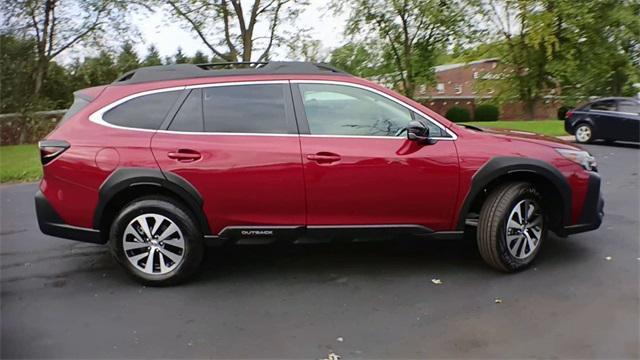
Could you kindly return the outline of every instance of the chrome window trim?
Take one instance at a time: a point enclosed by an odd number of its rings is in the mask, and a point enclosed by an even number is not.
[[[627,112],[610,110],[606,110],[592,109],[591,111],[595,112],[599,112],[617,114],[632,115],[636,116],[639,114],[635,113]]]
[[[154,132],[168,134],[193,135],[234,136],[262,136],[293,137],[297,136],[308,137],[341,138],[360,138],[389,139],[394,140],[407,138],[402,137],[386,136],[344,135],[324,135],[302,134],[272,133],[242,133],[220,132],[195,132],[145,129],[132,127],[120,126],[106,122],[103,118],[104,114],[115,107],[128,101],[142,96],[171,91],[180,91],[191,89],[214,87],[252,85],[261,84],[314,83],[319,84],[342,85],[360,88],[380,95],[420,115],[450,135],[452,137],[432,137],[436,140],[447,141],[453,141],[457,139],[457,135],[452,131],[435,120],[417,109],[394,98],[380,91],[364,85],[341,81],[315,80],[258,80],[254,81],[247,81],[201,84],[149,90],[129,95],[113,102],[97,110],[89,116],[89,120],[96,124],[116,129],[147,132]]]
[[[348,82],[331,80],[291,80],[291,84],[302,84],[307,83],[314,84],[318,84],[341,85],[354,87],[373,92],[386,98],[402,106],[411,111],[415,112],[446,132],[451,137],[432,137],[433,140],[453,141],[457,139],[457,134],[444,126],[434,119],[420,111],[414,107],[399,100],[385,93],[373,88],[367,86]],[[301,134],[301,136],[310,137],[335,137],[368,138],[384,138],[397,139],[400,137],[387,136],[345,135],[339,135]]]

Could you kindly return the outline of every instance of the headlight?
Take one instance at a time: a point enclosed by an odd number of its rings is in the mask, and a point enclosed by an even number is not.
[[[592,155],[585,151],[574,150],[562,149],[555,149],[558,153],[567,159],[576,163],[580,165],[585,169],[589,171],[597,171],[597,166],[595,158]]]

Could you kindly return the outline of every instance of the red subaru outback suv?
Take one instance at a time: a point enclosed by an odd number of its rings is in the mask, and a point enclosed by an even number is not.
[[[574,145],[530,134],[495,132],[457,125],[418,103],[371,82],[344,73],[323,64],[291,62],[268,62],[231,70],[228,65],[178,65],[142,68],[128,73],[112,84],[78,91],[74,103],[58,127],[39,144],[44,173],[35,201],[39,225],[43,234],[109,245],[114,257],[135,278],[147,284],[173,284],[188,278],[201,264],[205,243],[270,241],[276,238],[303,239],[327,239],[340,232],[358,238],[384,233],[453,239],[462,237],[465,230],[475,230],[481,257],[491,266],[506,273],[523,269],[532,262],[550,230],[562,236],[598,228],[604,212],[594,157]]]

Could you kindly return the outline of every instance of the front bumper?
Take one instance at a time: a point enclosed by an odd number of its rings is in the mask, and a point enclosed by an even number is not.
[[[604,215],[604,201],[600,189],[601,181],[600,177],[597,173],[593,172],[589,176],[587,192],[582,212],[577,224],[564,227],[563,235],[569,235],[589,231],[596,229],[601,225]]]
[[[41,191],[38,191],[35,196],[35,202],[37,218],[39,227],[42,233],[53,236],[67,239],[100,244],[104,244],[104,242],[100,235],[100,230],[78,227],[66,224],[57,213]]]

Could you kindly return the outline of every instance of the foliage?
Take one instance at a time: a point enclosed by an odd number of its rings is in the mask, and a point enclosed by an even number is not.
[[[455,106],[451,108],[446,112],[445,117],[451,121],[458,123],[463,122],[469,122],[471,118],[470,117],[470,113],[468,109],[461,107]]]
[[[100,41],[105,34],[114,34],[127,28],[126,16],[129,5],[129,1],[121,0],[1,0],[0,4],[3,10],[2,33],[21,35],[35,41],[35,65],[33,69],[33,96],[37,98],[41,92],[43,84],[49,70],[49,64],[53,59],[77,45],[91,40]],[[104,31],[108,28],[109,32]]]
[[[564,120],[566,119],[566,115],[568,111],[574,108],[574,106],[570,106],[562,105],[557,111],[557,119],[560,120]]]
[[[116,64],[119,75],[121,75],[137,68],[140,66],[140,60],[131,43],[126,41],[122,46],[120,52],[117,57]]]
[[[190,62],[193,64],[201,64],[208,63],[209,61],[207,57],[205,56],[203,52],[199,51],[197,51],[194,55],[189,61]]]
[[[39,151],[37,145],[17,145],[15,146],[0,146],[0,183],[24,181],[33,181],[39,179],[42,174],[42,169],[39,156]]]
[[[353,37],[365,37],[372,42],[377,40],[381,53],[382,65],[388,76],[393,76],[400,84],[400,91],[410,97],[414,96],[418,84],[425,84],[433,82],[434,76],[432,68],[441,50],[469,32],[464,31],[468,18],[462,1],[418,0],[355,0],[349,3],[338,0],[334,0],[333,6],[338,12],[349,6],[350,13],[346,32]]]
[[[351,42],[335,49],[331,52],[329,62],[332,66],[356,76],[367,78],[382,75],[379,65],[379,60],[381,59],[376,58],[376,54],[369,50],[370,47],[363,43]]]
[[[141,65],[144,66],[153,66],[162,65],[162,60],[156,46],[152,44],[152,45],[149,46],[147,50],[147,54],[143,60]]]
[[[494,121],[498,121],[500,111],[498,107],[494,105],[490,104],[480,104],[475,107],[474,116],[474,121],[479,122],[477,121],[487,122]]]
[[[640,80],[640,3],[636,0],[595,0],[581,1],[578,6],[573,0],[481,0],[474,3],[485,34],[485,53],[499,57],[504,67],[500,84],[489,85],[498,90],[498,100],[502,102],[518,100],[523,102],[528,113],[532,118],[534,105],[545,96],[561,94],[567,102],[575,102],[588,96],[620,95],[632,93],[631,84]]]

